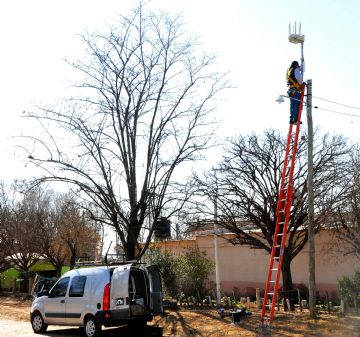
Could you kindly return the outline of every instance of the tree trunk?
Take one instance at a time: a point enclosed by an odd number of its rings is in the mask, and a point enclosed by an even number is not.
[[[291,259],[286,249],[285,249],[283,258],[282,267],[282,275],[283,285],[284,297],[285,301],[284,306],[285,311],[289,310],[287,309],[286,299],[289,299],[290,303],[290,310],[294,312],[295,306],[295,302],[294,304],[295,298],[293,288],[292,278],[291,271]]]
[[[126,243],[125,247],[124,247],[126,258],[127,261],[134,260],[135,258],[135,249],[136,245],[135,240],[128,240]]]
[[[70,270],[73,270],[75,266],[76,260],[76,252],[72,250],[71,252],[70,263]]]
[[[55,270],[56,268],[56,277],[59,278],[61,277],[62,265],[56,265]]]

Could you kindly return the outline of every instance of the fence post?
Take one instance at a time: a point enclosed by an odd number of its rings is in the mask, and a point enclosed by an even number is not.
[[[297,288],[298,300],[300,311],[301,313],[302,311],[302,304],[301,293],[299,288]]]
[[[343,299],[341,299],[340,304],[340,310],[341,314],[345,314],[346,310],[346,308],[345,303]]]
[[[261,288],[256,288],[256,298],[257,308],[260,309],[261,309],[262,306],[261,305],[260,289]]]
[[[329,298],[328,291],[326,291],[326,298],[327,304],[327,308],[329,315],[331,312],[331,308]]]

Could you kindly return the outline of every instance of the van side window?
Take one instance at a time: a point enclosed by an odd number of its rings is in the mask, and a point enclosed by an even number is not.
[[[52,298],[53,297],[62,297],[66,295],[67,290],[70,278],[71,277],[66,277],[61,279],[60,279],[51,290],[50,294]]]
[[[72,280],[69,292],[69,297],[83,297],[86,280],[86,276],[74,276]]]

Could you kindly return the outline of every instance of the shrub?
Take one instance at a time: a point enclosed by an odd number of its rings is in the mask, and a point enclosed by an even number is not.
[[[182,254],[176,255],[172,252],[167,250],[163,252],[158,248],[150,248],[147,253],[147,259],[150,263],[158,265],[161,272],[165,295],[175,298],[181,298],[186,299],[190,297],[196,298],[199,300],[205,295],[206,289],[205,285],[210,273],[214,267],[214,263],[206,257],[206,253],[200,251],[197,246],[196,248],[189,248]]]
[[[344,276],[338,279],[339,291],[341,295],[341,297],[347,305],[352,306],[353,306],[358,309],[358,303],[360,292],[360,271],[356,271],[353,277],[351,278],[347,276]]]
[[[178,293],[178,286],[176,278],[177,273],[176,270],[176,257],[174,253],[167,250],[163,253],[159,248],[153,247],[148,249],[146,258],[148,259],[151,264],[155,264],[159,267],[162,278],[163,288],[164,288],[165,296],[173,297],[177,297]]]
[[[214,263],[206,257],[206,253],[200,251],[198,247],[193,248],[189,248],[185,253],[180,255],[177,260],[177,281],[180,289],[187,297],[191,296],[201,300],[206,293],[206,289],[205,284],[210,274],[214,267]]]

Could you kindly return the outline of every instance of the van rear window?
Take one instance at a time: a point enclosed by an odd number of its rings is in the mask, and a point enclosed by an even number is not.
[[[74,276],[72,280],[69,292],[69,297],[83,297],[84,293],[84,290],[86,282],[86,276]]]

